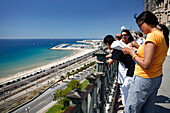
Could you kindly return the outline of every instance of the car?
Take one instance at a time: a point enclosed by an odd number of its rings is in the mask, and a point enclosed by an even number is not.
[[[8,82],[4,84],[9,85],[12,84],[10,83],[12,82]]]
[[[32,76],[32,74],[28,75],[31,76]]]
[[[4,85],[0,85],[0,88],[4,87],[2,86]]]
[[[15,83],[17,81],[15,80],[14,80],[10,83]]]
[[[23,77],[20,79],[25,79],[27,77]]]
[[[22,79],[19,78],[15,81],[20,81]]]

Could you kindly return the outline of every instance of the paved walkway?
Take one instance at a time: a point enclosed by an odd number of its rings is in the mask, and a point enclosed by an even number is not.
[[[156,100],[156,113],[170,113],[170,55],[168,56],[167,56],[163,66],[163,78],[161,86],[159,90],[158,91],[157,97]]]

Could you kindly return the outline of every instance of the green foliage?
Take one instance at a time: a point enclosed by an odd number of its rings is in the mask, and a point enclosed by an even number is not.
[[[67,89],[63,89],[63,97],[67,95],[72,89],[70,88],[65,88]]]
[[[66,78],[62,75],[60,78],[62,81]]]
[[[85,89],[87,86],[89,82],[87,79],[85,80],[81,83],[81,90]]]
[[[88,65],[84,64],[84,68],[85,67]]]
[[[94,67],[96,70],[96,65]]]
[[[73,89],[71,90],[76,89],[81,89],[81,86],[80,81],[78,81],[74,79],[70,81],[67,85],[67,87]]]
[[[66,99],[66,95],[72,90],[75,89],[82,90],[86,88],[89,82],[88,80],[84,80],[81,85],[80,83],[81,82],[74,79],[72,80],[67,84],[67,88],[62,90],[61,88],[61,90],[57,90],[55,95],[54,96],[53,100],[57,100],[60,99],[60,101],[58,102],[60,105],[58,108],[60,107],[60,110],[53,111],[51,112],[46,112],[49,113],[61,113],[65,111],[63,110],[65,110],[68,105],[69,107],[69,101],[70,101],[67,97]],[[91,62],[88,64],[84,64],[84,67],[79,68],[81,69],[76,69],[76,71],[72,70],[72,73],[68,72],[66,74],[67,77],[69,78],[70,75],[74,73],[74,74],[79,72],[85,69],[86,68],[87,68],[95,64],[97,62],[93,61],[95,62]],[[62,81],[66,78],[62,75],[60,78]],[[95,66],[96,68],[96,65]]]
[[[55,105],[49,109],[46,113],[63,113],[65,109],[63,109],[64,107],[63,105]],[[62,109],[63,109],[63,110]]]
[[[62,100],[63,104],[64,107],[61,109],[64,109],[69,106],[70,99],[69,99],[66,97],[65,96]]]
[[[73,87],[77,87],[79,85],[80,88],[81,86],[81,90],[82,90],[87,87],[87,86],[89,82],[87,79],[85,80],[80,84],[80,82],[74,79],[72,80],[68,83],[70,85],[66,87],[69,87],[67,88],[62,90],[61,88],[61,90],[57,90],[56,95],[55,93],[54,97],[56,100],[62,97],[62,98],[59,102],[58,100],[58,105],[55,105],[48,111],[45,113],[63,113],[64,111],[67,107],[68,106],[69,106],[70,99],[66,98],[66,95],[71,91]],[[76,85],[71,85],[74,84]]]
[[[69,80],[69,76],[71,76],[70,72],[67,72],[66,75],[68,78]]]
[[[76,72],[79,72],[80,70],[81,69],[76,69]]]
[[[55,96],[54,94],[53,100],[57,100],[61,98],[62,96],[63,98],[63,90],[61,89],[59,90],[57,90]]]
[[[81,71],[84,70],[84,67],[81,67],[80,69]]]

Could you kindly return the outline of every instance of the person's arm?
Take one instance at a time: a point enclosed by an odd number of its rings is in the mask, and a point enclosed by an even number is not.
[[[108,56],[107,54],[105,58],[109,58],[112,57],[112,54],[108,54]]]
[[[112,59],[108,59],[110,60],[107,60],[109,66],[115,61]]]
[[[108,65],[111,65],[114,61],[119,59],[123,53],[121,50],[117,50],[115,48],[113,52],[112,50],[112,54],[107,55],[111,57],[110,58],[108,61],[107,59]]]
[[[138,49],[139,48],[139,44],[137,43],[135,42],[137,41],[133,41],[132,43],[132,47],[134,47]]]
[[[139,57],[135,55],[137,54],[130,49],[128,48],[127,47],[122,49],[123,53],[125,54],[129,54],[133,57],[132,58],[134,57],[135,60],[138,64],[140,66],[144,69],[148,70],[152,65],[156,50],[156,45],[155,44],[151,42],[147,42],[144,49],[144,59],[142,59]]]

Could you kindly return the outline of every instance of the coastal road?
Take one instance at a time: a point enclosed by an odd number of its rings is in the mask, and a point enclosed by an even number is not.
[[[6,101],[10,100],[14,100],[11,98],[15,97],[14,98],[21,96],[19,95],[23,95],[23,93],[22,92],[24,91],[21,91],[24,87],[25,89],[27,85],[28,86],[32,84],[38,84],[36,85],[41,84],[46,84],[52,80],[56,80],[55,81],[61,78],[59,77],[62,75],[66,75],[67,72],[71,72],[72,70],[76,70],[76,69],[81,67],[85,64],[87,64],[92,61],[95,61],[95,58],[90,56],[87,57],[82,59],[81,60],[74,63],[70,65],[70,63],[65,64],[68,65],[68,66],[62,69],[57,69],[57,72],[52,73],[47,76],[44,77],[33,82],[27,82],[32,80],[29,80],[30,79],[34,79],[32,78],[28,78],[28,80],[26,78],[26,80],[22,80],[13,84],[12,83],[10,87],[17,86],[15,85],[20,86],[22,86],[19,84],[24,83],[28,83],[26,82],[30,83],[18,89],[16,89],[10,92],[11,95],[13,95],[8,97],[7,96]],[[29,88],[29,92],[32,88],[32,90],[38,88],[35,85],[31,88]],[[50,72],[52,72],[50,71],[54,69],[50,69],[40,74],[47,73],[48,73],[48,71]],[[2,103],[3,99],[1,99],[0,103]],[[0,96],[3,98],[3,95]],[[43,82],[41,83],[41,81],[45,81]],[[36,76],[34,77],[35,79],[36,77]],[[36,75],[38,76],[40,75]],[[19,93],[16,93],[17,92]]]
[[[94,73],[94,68],[92,67],[88,69],[80,74],[76,75],[78,76],[70,77],[69,81],[67,78],[63,83],[62,83],[58,85],[55,86],[57,87],[51,88],[49,89],[37,98],[31,102],[21,107],[12,113],[29,113],[27,112],[32,113],[40,113],[40,110],[54,100],[51,99],[53,99],[53,95],[56,91],[57,90],[66,88],[67,83],[71,80],[74,79],[82,81],[83,80],[89,75],[92,75],[90,74]]]
[[[24,90],[21,89],[23,88],[17,89],[15,90],[18,90],[18,93],[9,97],[4,100],[6,101],[0,101],[0,103],[5,104],[6,102],[6,106],[8,106],[8,102],[15,104],[17,100],[17,102],[18,102],[17,98],[23,95],[26,95],[26,93],[35,89],[38,88],[39,84],[41,86],[47,84],[48,84],[52,81],[50,80],[55,80],[55,82],[59,79],[61,75],[65,75],[67,72],[71,72],[72,70],[76,70],[76,69],[81,67],[85,65],[83,64],[89,64],[91,62],[96,60],[96,58],[91,56],[90,54],[89,56],[85,57],[83,57],[79,60],[75,62],[72,64],[70,64],[71,62],[68,63],[66,67],[61,69],[57,69],[57,72],[52,73],[49,75],[40,79],[40,81],[42,81],[41,79],[44,79],[45,81],[41,83],[40,84],[39,80],[33,82],[33,83],[31,82],[27,85],[31,84],[38,84],[34,86]],[[48,102],[49,104],[50,99],[48,99],[47,100],[46,95],[44,99],[40,99],[40,100],[36,102],[41,103],[40,108],[41,110],[43,105],[47,105]],[[30,105],[30,107],[26,105],[23,109],[23,111],[22,112],[27,109],[34,108],[35,105],[39,105],[35,102],[36,104],[31,107]],[[51,92],[49,89],[49,93],[48,95],[46,94],[49,98],[50,96],[52,101],[52,99]],[[62,86],[58,86],[55,88],[59,89],[63,88]],[[77,75],[77,79],[80,79],[81,77],[82,76],[78,77]],[[56,90],[52,91],[52,92],[56,92]],[[26,86],[23,86],[24,89],[24,87],[26,88],[27,84]],[[49,71],[51,70],[47,70],[45,72]],[[68,82],[69,81],[65,82],[68,83]],[[52,70],[55,68],[51,69]],[[85,73],[84,71],[83,73]],[[34,111],[33,113],[35,113]],[[47,78],[49,79],[46,79]],[[43,100],[45,101],[42,101]]]

